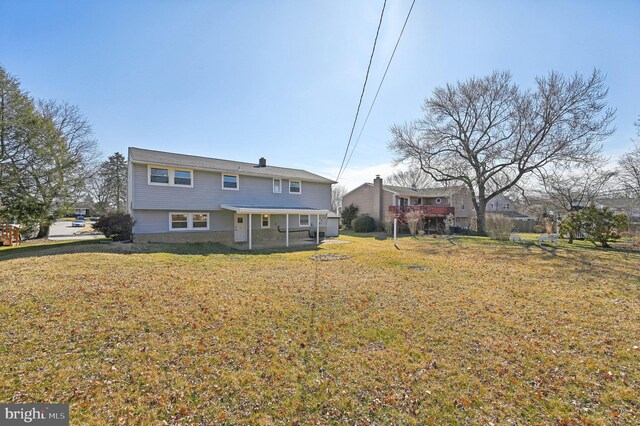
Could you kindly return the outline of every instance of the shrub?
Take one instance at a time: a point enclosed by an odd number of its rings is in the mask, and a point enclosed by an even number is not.
[[[354,204],[350,204],[348,207],[344,208],[341,214],[341,218],[344,226],[348,229],[352,228],[352,224],[355,219],[356,219],[358,211],[358,207],[353,205]]]
[[[609,242],[617,240],[621,238],[621,234],[628,229],[628,217],[623,214],[616,214],[612,212],[606,207],[599,209],[592,203],[589,206],[579,211],[578,215],[581,222],[581,229],[585,235],[585,239],[591,242],[595,245],[599,245],[606,248],[610,248]]]
[[[534,225],[533,227],[533,231],[540,234],[544,233],[546,230],[545,226],[541,225]]]
[[[406,221],[410,231],[411,235],[416,235],[422,218],[421,214],[417,211],[409,211],[405,216]]]
[[[387,211],[385,214],[382,226],[383,226],[384,230],[387,234],[392,234],[393,232],[393,225],[395,216],[391,213]]]
[[[514,226],[512,219],[506,216],[497,214],[487,214],[486,217],[486,229],[487,233],[491,239],[498,240],[508,240],[511,232]]]
[[[554,233],[554,224],[553,219],[549,217],[546,217],[542,220],[545,231],[543,232],[550,233],[548,234]]]
[[[560,224],[559,230],[562,237],[566,235],[568,236],[568,243],[572,244],[574,239],[583,232],[582,216],[579,211],[573,211],[564,216]]]
[[[126,241],[131,240],[133,223],[130,216],[128,214],[117,213],[109,215],[103,216],[92,225],[94,229],[104,234],[106,237],[111,238],[115,241]]]
[[[371,232],[375,231],[375,222],[373,218],[367,215],[363,215],[356,218],[353,222],[353,228],[355,232],[362,233]]]

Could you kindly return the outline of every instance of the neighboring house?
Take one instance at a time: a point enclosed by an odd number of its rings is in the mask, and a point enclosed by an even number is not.
[[[493,198],[487,202],[486,208],[485,212],[496,212],[515,211],[515,203],[511,200],[507,198],[502,195],[498,195]]]
[[[522,213],[517,211],[516,210],[514,201],[502,195],[499,195],[488,201],[485,211],[488,214],[500,214],[509,217],[514,220],[519,221],[536,221],[537,219],[535,215]]]
[[[256,164],[134,148],[128,148],[128,210],[134,222],[133,229],[133,242],[218,242],[252,249],[254,241],[264,246],[289,245],[290,241],[313,238],[318,242],[320,233],[325,232],[331,204],[331,186],[334,181],[303,170],[282,167],[268,166],[264,157]]]
[[[443,228],[445,217],[449,214],[453,214],[456,220],[456,226],[467,227],[471,225],[471,218],[475,216],[471,197],[468,191],[461,187],[451,187],[416,189],[382,184],[383,180],[377,175],[373,182],[363,184],[344,195],[342,201],[343,208],[352,204],[358,207],[358,215],[366,214],[372,217],[378,226],[387,217],[399,217],[411,211],[419,211],[425,219],[425,229],[430,230],[437,230]]]
[[[90,216],[92,211],[90,203],[86,202],[84,203],[78,203],[73,206],[70,210],[70,212],[65,216],[71,217],[80,216]]]
[[[640,199],[626,198],[618,197],[620,198],[600,198],[596,200],[596,208],[608,207],[613,213],[620,214],[626,214],[629,218],[630,222],[635,223],[640,222]]]

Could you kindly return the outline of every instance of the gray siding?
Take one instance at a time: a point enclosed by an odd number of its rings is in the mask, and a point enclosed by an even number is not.
[[[306,227],[299,227],[299,215],[289,214],[289,230],[305,229],[316,230],[317,215],[310,215],[310,226]],[[270,229],[274,229],[277,230],[279,225],[281,231],[284,231],[286,227],[286,215],[282,214],[271,215],[270,224]],[[252,230],[257,230],[261,229],[261,215],[257,214],[252,214]],[[320,217],[320,227],[326,227],[326,216],[322,215]],[[233,219],[232,221],[232,227],[233,225]]]
[[[212,211],[208,210],[178,209],[172,210],[133,210],[133,216],[134,224],[133,233],[151,233],[174,232],[192,233],[205,232],[200,230],[169,231],[169,216],[170,212],[181,213],[195,212],[200,213],[209,213],[209,231],[226,231],[233,230],[233,212],[225,210]]]
[[[175,233],[202,233],[208,231],[200,230],[179,230],[170,231],[169,226],[169,215],[171,212],[178,213],[187,213],[191,212],[204,213],[209,213],[209,232],[218,231],[233,231],[234,227],[234,212],[226,210],[219,210],[215,211],[205,210],[178,209],[174,210],[134,210],[133,215],[134,225],[133,230],[134,234],[143,234],[164,233],[168,232]],[[290,214],[289,217],[289,230],[304,229],[316,230],[317,215],[310,215],[310,227],[299,227],[299,215]],[[278,224],[283,232],[286,226],[286,215],[271,215],[270,225],[269,229],[278,230]],[[251,223],[253,231],[261,230],[261,215],[257,214],[253,214]],[[320,215],[320,224],[321,228],[326,227],[326,216]]]
[[[304,207],[330,210],[331,184],[326,184],[302,181],[302,194],[288,194],[288,179],[282,179],[282,194],[273,194],[272,179],[239,175],[239,191],[225,190],[221,189],[221,173],[194,170],[193,188],[153,185],[148,185],[147,165],[141,164],[133,164],[132,183],[131,187],[133,210],[197,211],[205,211],[220,210],[220,204],[230,204],[255,206]]]

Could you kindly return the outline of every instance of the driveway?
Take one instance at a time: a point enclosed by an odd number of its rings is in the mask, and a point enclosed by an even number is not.
[[[100,238],[104,238],[104,235],[92,230],[91,226],[94,222],[86,220],[84,228],[72,227],[72,221],[68,221],[58,220],[50,227],[49,240],[84,240]]]

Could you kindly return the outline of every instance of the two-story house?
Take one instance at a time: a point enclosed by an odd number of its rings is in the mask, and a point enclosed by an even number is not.
[[[134,222],[133,229],[133,242],[216,242],[251,249],[256,242],[263,246],[289,245],[305,239],[319,243],[321,234],[327,231],[327,216],[330,212],[332,180],[303,170],[268,165],[263,157],[256,164],[135,148],[128,148],[128,210]]]
[[[372,217],[378,225],[388,217],[399,217],[411,211],[418,211],[424,219],[425,229],[429,231],[438,231],[444,227],[444,219],[450,214],[454,215],[457,226],[468,227],[474,214],[472,199],[468,191],[461,187],[417,188],[410,188],[388,185],[384,184],[382,179],[378,174],[372,183],[365,183],[354,189],[343,196],[342,203],[343,207],[351,205],[358,207],[358,214],[366,214]]]
[[[516,209],[516,203],[512,200],[503,195],[498,195],[488,201],[486,207],[485,212],[488,214],[499,214],[510,218],[515,221],[525,221],[535,222],[537,217],[518,212]],[[532,223],[530,227],[534,227]]]

